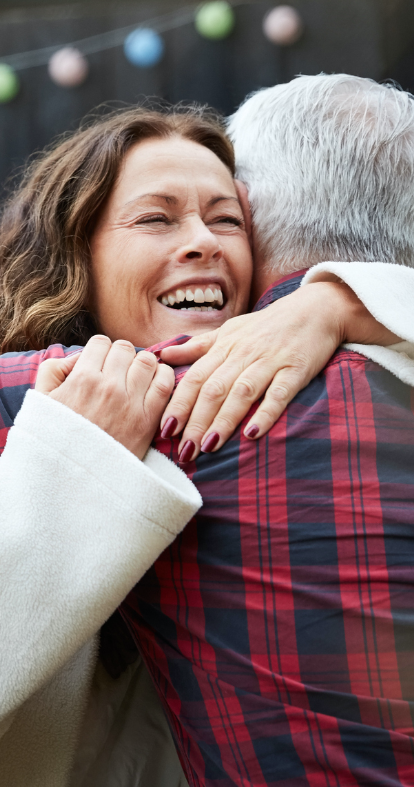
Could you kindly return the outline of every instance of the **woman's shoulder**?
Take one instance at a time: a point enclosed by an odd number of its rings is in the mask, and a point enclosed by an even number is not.
[[[21,407],[26,393],[29,388],[34,388],[39,366],[43,361],[49,358],[62,358],[80,348],[76,346],[67,347],[55,343],[46,349],[38,351],[10,352],[0,355],[0,455],[4,448],[8,432],[13,423],[15,418]]]

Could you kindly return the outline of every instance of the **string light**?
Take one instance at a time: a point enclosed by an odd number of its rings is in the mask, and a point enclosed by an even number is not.
[[[126,38],[130,33],[137,29],[137,23],[128,26],[68,43],[67,46],[77,49],[84,55],[92,54],[123,45]],[[62,47],[57,45],[6,56],[1,60],[17,71],[36,66],[48,65],[51,56]],[[197,6],[192,5],[164,15],[145,21],[145,28],[149,27],[160,33],[166,32],[193,22]]]
[[[19,80],[16,72],[39,66],[48,66],[49,74],[55,83],[65,87],[73,87],[85,81],[89,68],[86,56],[123,45],[125,55],[130,62],[139,67],[150,67],[160,61],[164,51],[164,42],[159,34],[193,23],[201,36],[212,39],[223,39],[231,33],[235,23],[234,8],[244,5],[251,5],[251,0],[236,0],[232,3],[225,0],[213,0],[202,5],[190,5],[169,13],[144,21],[137,28],[137,23],[69,43],[65,46],[51,46],[5,56],[0,63],[0,103],[4,103],[13,99],[19,91]],[[277,35],[273,14],[287,8],[296,13],[296,20],[302,33],[302,21],[297,13],[292,7],[283,6],[275,9],[266,16],[264,22],[264,34],[274,42]],[[285,40],[285,44],[293,42]]]
[[[265,17],[263,21],[263,31],[265,35],[271,42],[281,46],[288,46],[297,42],[303,33],[304,27],[302,19],[297,10],[291,6],[287,5],[280,5],[271,10]]]
[[[161,60],[164,52],[164,44],[163,40],[157,32],[150,28],[138,28],[127,36],[124,45],[124,52],[126,57],[129,62],[138,67],[147,68],[154,66]]]
[[[53,54],[48,63],[48,71],[51,78],[54,82],[60,86],[67,87],[75,87],[80,85],[85,81],[88,74],[89,68],[88,62],[82,53],[77,49],[73,47],[64,47]]]
[[[4,63],[0,63],[0,103],[6,103],[12,100],[17,94],[19,90],[19,80],[13,69],[8,65]]]
[[[195,26],[200,35],[209,39],[221,39],[225,38],[232,32],[235,22],[234,12],[230,4],[224,0],[214,0],[201,6],[197,11],[195,18]]]

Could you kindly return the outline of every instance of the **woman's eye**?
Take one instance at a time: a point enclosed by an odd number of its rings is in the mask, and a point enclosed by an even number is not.
[[[242,224],[242,220],[236,217],[232,216],[221,216],[223,217],[219,217],[214,221],[217,223],[226,223],[230,224],[234,226],[241,226]]]
[[[135,223],[138,224],[147,224],[160,222],[163,223],[168,223],[168,219],[165,215],[161,214],[155,214],[153,215],[147,216],[137,220]]]

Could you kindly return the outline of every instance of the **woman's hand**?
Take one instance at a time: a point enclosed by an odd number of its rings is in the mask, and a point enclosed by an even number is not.
[[[159,364],[153,354],[145,351],[137,353],[130,342],[120,340],[113,343],[106,336],[93,336],[87,344],[81,354],[60,360],[50,359],[40,365],[35,389],[50,396],[83,416],[105,431],[139,458],[143,458],[151,443],[174,385],[174,372],[169,366]]]
[[[389,344],[399,340],[375,320],[346,284],[323,282],[306,286],[277,301],[262,311],[228,320],[219,330],[195,337],[185,344],[164,349],[161,354],[163,360],[174,365],[194,364],[179,384],[162,418],[162,436],[169,437],[185,428],[179,447],[181,461],[193,460],[201,450],[205,452],[219,449],[247,414],[251,406],[265,393],[264,399],[244,429],[245,436],[253,440],[265,434],[278,419],[294,396],[322,370],[338,346],[345,341],[357,341],[366,343]]]

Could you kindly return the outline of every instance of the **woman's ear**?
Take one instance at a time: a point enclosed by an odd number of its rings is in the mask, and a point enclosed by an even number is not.
[[[246,185],[241,180],[235,179],[235,186],[242,210],[249,242],[252,246],[252,219],[250,206],[248,198],[248,191]]]

